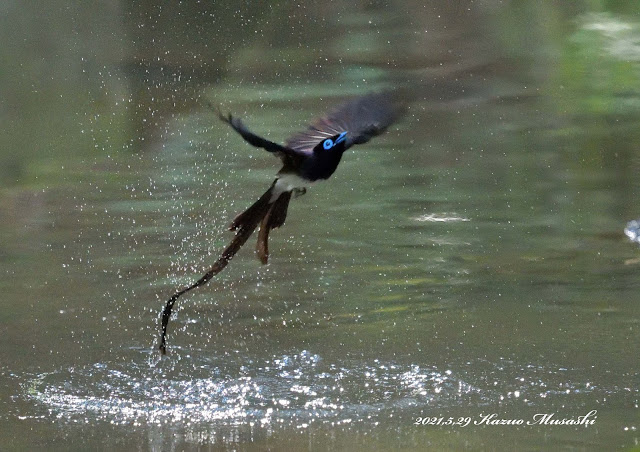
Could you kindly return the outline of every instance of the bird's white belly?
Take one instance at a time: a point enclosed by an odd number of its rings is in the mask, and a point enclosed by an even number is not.
[[[314,183],[314,182],[302,178],[297,175],[293,174],[281,174],[277,179],[271,199],[271,202],[275,201],[281,194],[285,192],[289,192],[295,189],[300,189],[308,187]]]

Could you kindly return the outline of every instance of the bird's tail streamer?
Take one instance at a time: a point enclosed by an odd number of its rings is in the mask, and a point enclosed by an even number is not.
[[[237,217],[233,222],[230,229],[237,232],[230,243],[223,251],[219,258],[208,270],[203,276],[194,283],[179,290],[170,297],[165,306],[162,312],[162,324],[159,345],[159,350],[162,355],[166,355],[166,343],[167,329],[173,308],[176,302],[181,296],[190,291],[207,283],[214,276],[221,272],[249,238],[260,223],[270,210],[271,206],[271,198],[275,183],[262,195],[260,199],[244,212]]]
[[[286,218],[288,206],[292,195],[292,192],[284,192],[273,203],[261,221],[256,248],[256,252],[262,264],[267,264],[269,255],[268,244],[268,238],[270,230],[277,228],[283,225]]]

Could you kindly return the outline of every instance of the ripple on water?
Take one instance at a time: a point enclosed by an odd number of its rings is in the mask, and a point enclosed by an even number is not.
[[[462,217],[455,214],[446,214],[431,213],[425,214],[412,218],[414,221],[421,222],[449,223],[454,222],[465,222],[472,221],[468,218]]]
[[[318,355],[307,351],[265,359],[245,359],[240,362],[230,361],[228,356],[214,359],[193,357],[162,361],[156,365],[150,364],[148,352],[140,351],[140,362],[97,364],[73,367],[38,375],[25,384],[26,396],[44,405],[58,419],[79,420],[103,420],[114,424],[184,422],[192,424],[220,421],[264,425],[270,423],[304,425],[313,422],[346,423],[365,420],[370,423],[376,416],[387,416],[392,412],[435,404],[440,407],[460,404],[470,398],[481,398],[480,391],[455,377],[451,371],[443,371],[412,365],[403,365],[375,360],[369,363],[351,361],[339,364],[327,362]]]
[[[174,358],[152,363],[152,352],[140,349],[134,350],[133,359],[119,363],[103,363],[71,367],[29,378],[23,385],[25,395],[63,422],[89,422],[102,421],[114,424],[164,424],[197,426],[224,425],[246,425],[269,428],[273,426],[303,428],[313,424],[341,425],[361,422],[371,426],[417,412],[424,416],[463,409],[467,412],[469,406],[526,406],[544,409],[559,401],[565,406],[583,406],[585,398],[608,400],[638,390],[633,388],[639,374],[624,375],[625,387],[587,380],[585,369],[568,369],[515,362],[503,359],[496,363],[482,360],[457,365],[455,371],[377,360],[348,360],[333,362],[309,351],[303,351],[264,359],[226,355],[218,357],[179,354],[178,347],[174,347]],[[42,411],[21,418],[42,418]]]

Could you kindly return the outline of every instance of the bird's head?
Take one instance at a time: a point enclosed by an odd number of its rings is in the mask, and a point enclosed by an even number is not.
[[[347,132],[342,132],[342,133],[335,135],[330,138],[325,139],[315,146],[314,153],[318,152],[321,153],[329,151],[332,152],[344,152],[346,149],[346,142]]]

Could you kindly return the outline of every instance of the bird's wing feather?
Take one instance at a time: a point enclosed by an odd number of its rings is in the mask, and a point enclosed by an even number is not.
[[[361,144],[367,142],[373,137],[380,134],[396,120],[404,112],[405,106],[397,92],[384,92],[371,94],[356,98],[340,105],[325,116],[316,120],[304,131],[296,134],[287,140],[286,147],[295,151],[309,153],[320,141],[346,131],[347,133],[346,149],[355,144]]]
[[[259,136],[250,131],[239,118],[234,117],[230,114],[225,116],[219,112],[220,119],[228,124],[250,144],[256,147],[262,148],[276,155],[284,163],[285,167],[297,167],[309,154],[305,152],[292,149],[288,147],[277,144]]]
[[[226,116],[219,112],[220,119],[228,124],[250,144],[256,147],[262,148],[270,152],[278,154],[287,154],[290,150],[276,143],[270,141],[255,134],[249,130],[239,118],[233,117],[230,113]]]

